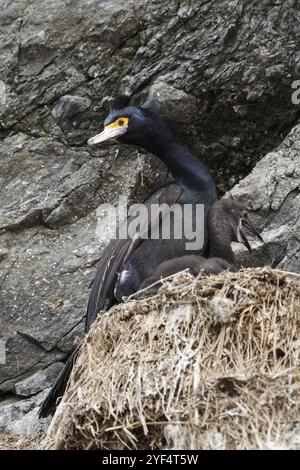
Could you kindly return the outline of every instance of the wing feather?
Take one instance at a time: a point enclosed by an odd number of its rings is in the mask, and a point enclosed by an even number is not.
[[[88,331],[98,312],[109,309],[114,303],[114,291],[118,274],[130,256],[143,241],[150,229],[149,224],[149,217],[143,219],[140,227],[139,234],[131,239],[121,239],[111,240],[104,252],[101,258],[92,286],[87,309],[85,330]],[[154,193],[143,203],[149,211],[152,204],[166,204],[170,206],[180,201],[182,194],[182,190],[176,183],[172,182],[165,185]],[[135,218],[130,215],[124,223],[128,223]],[[166,208],[162,214],[162,218],[170,211]],[[160,223],[158,218],[151,222],[157,225]]]

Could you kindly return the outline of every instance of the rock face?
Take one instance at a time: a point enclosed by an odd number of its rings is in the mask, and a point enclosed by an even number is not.
[[[31,436],[45,430],[49,424],[50,419],[38,419],[38,412],[39,406],[47,393],[47,390],[46,390],[34,396],[21,401],[14,398],[9,398],[2,401],[0,408],[0,432],[11,433],[18,435],[24,434],[25,435]]]
[[[300,273],[300,125],[297,125],[290,133],[276,151],[270,152],[257,164],[251,173],[230,191],[231,195],[245,204],[252,213],[250,218],[261,232],[264,242],[252,243],[253,251],[251,255],[239,253],[241,264],[251,266],[261,266],[265,264],[272,264],[277,268]]]
[[[29,386],[40,371],[63,360],[77,337],[81,335],[90,282],[108,236],[104,226],[101,234],[95,211],[102,202],[116,203],[120,194],[139,201],[168,178],[166,170],[157,160],[139,150],[108,145],[104,147],[88,148],[85,143],[100,127],[106,112],[103,105],[106,98],[120,92],[128,92],[137,103],[150,94],[161,100],[162,115],[169,121],[178,139],[183,141],[213,169],[222,192],[248,173],[262,156],[279,145],[295,124],[300,109],[291,102],[293,80],[299,79],[300,67],[298,10],[296,1],[238,0],[188,1],[174,2],[135,0],[77,0],[70,2],[59,0],[3,0],[0,15],[0,330],[6,345],[6,364],[0,364],[0,391],[4,398],[18,393],[20,383],[32,394],[38,390]],[[234,190],[240,197],[257,204],[254,208],[258,223],[270,238],[271,259],[281,247],[285,249],[282,267],[298,270],[297,213],[299,177],[297,166],[298,127],[294,129],[276,153],[268,154],[248,182]],[[280,178],[281,186],[269,184],[270,194],[265,191],[264,171]],[[47,379],[38,389],[50,386]],[[288,159],[295,168],[285,166]],[[254,180],[256,190],[248,188]],[[259,187],[265,193],[258,198]],[[257,260],[263,263],[259,249]]]

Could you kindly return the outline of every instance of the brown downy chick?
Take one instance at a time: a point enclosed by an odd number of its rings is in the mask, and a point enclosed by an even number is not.
[[[156,269],[153,274],[144,281],[140,288],[143,289],[164,278],[170,276],[188,268],[194,276],[198,275],[201,271],[206,275],[217,274],[227,269],[231,271],[236,271],[234,255],[231,245],[232,242],[238,242],[244,244],[250,252],[251,248],[245,233],[246,229],[261,240],[263,239],[249,221],[247,212],[243,205],[236,200],[228,199],[215,201],[208,214],[208,239],[209,249],[207,258],[195,255],[187,255],[163,262]],[[147,291],[145,294],[152,294],[162,285],[159,283],[152,289]]]

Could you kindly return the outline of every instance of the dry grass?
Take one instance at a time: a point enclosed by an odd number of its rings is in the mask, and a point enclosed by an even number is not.
[[[0,451],[5,450],[34,450],[38,449],[41,440],[41,436],[37,435],[32,437],[24,436],[25,435],[6,434],[0,433]]]
[[[117,306],[99,317],[89,336],[84,342],[70,381],[68,389],[49,430],[46,447],[71,449],[78,448],[122,449],[127,448],[221,449],[300,448],[300,298],[299,279],[268,269],[256,268],[233,273],[226,272],[217,276],[193,278],[185,273],[164,284],[158,294],[149,299],[130,302]]]

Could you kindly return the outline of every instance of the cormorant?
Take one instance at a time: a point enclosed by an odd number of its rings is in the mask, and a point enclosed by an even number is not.
[[[204,204],[207,211],[211,205],[217,198],[217,192],[214,180],[207,167],[184,146],[176,143],[172,132],[164,120],[159,116],[156,102],[151,101],[140,107],[128,106],[128,97],[120,96],[112,104],[110,112],[104,123],[104,131],[87,141],[91,145],[97,144],[115,138],[122,143],[135,145],[144,148],[161,159],[166,165],[174,178],[172,182],[162,187],[143,203],[149,208],[155,204],[162,204],[166,203],[169,207],[176,203],[183,204]],[[161,262],[186,254],[186,240],[183,236],[181,240],[146,239],[140,236],[133,240],[112,240],[102,256],[93,284],[88,306],[86,320],[86,330],[88,330],[96,315],[99,311],[109,308],[117,301],[137,291],[144,279],[148,277]],[[144,228],[144,234],[148,233],[148,224]],[[205,245],[201,252],[205,251]]]
[[[129,98],[123,95],[116,98],[111,104],[109,115],[104,122],[104,130],[99,134],[89,139],[87,144],[92,145],[116,138],[120,143],[135,145],[144,149],[155,155],[166,164],[173,177],[173,181],[163,186],[144,202],[150,210],[152,204],[166,204],[171,207],[174,203],[182,204],[204,204],[206,213],[211,205],[217,198],[217,192],[214,180],[207,167],[184,146],[176,143],[172,132],[167,124],[159,115],[157,103],[151,100],[140,106],[132,106],[129,102]],[[93,282],[86,315],[86,333],[99,312],[106,310],[126,296],[138,290],[141,284],[154,270],[161,263],[166,260],[184,255],[186,251],[186,239],[159,240],[145,239],[141,235],[132,239],[117,239],[110,242],[102,256]],[[77,347],[68,359],[66,364],[43,403],[40,410],[40,417],[48,416],[55,409],[57,398],[63,394],[71,369],[79,347]],[[149,228],[147,224],[143,228],[144,234],[148,233]],[[205,248],[205,242],[203,248],[199,253],[204,253]],[[161,218],[156,223],[161,225]]]
[[[231,245],[232,242],[238,242],[244,244],[249,251],[251,251],[251,247],[245,233],[244,228],[262,241],[262,237],[253,226],[250,221],[246,210],[240,202],[230,199],[223,199],[215,202],[210,209],[208,215],[208,256],[188,255],[168,260],[160,264],[149,278],[148,278],[141,284],[140,289],[144,289],[152,284],[157,283],[153,288],[149,287],[144,294],[138,295],[139,298],[151,295],[157,291],[160,286],[159,280],[184,270],[188,268],[195,277],[201,271],[206,275],[217,274],[225,270],[236,271],[234,254]]]

